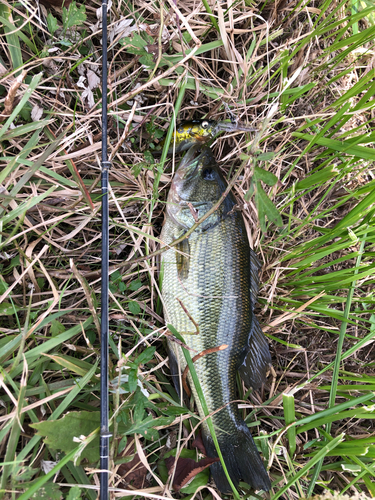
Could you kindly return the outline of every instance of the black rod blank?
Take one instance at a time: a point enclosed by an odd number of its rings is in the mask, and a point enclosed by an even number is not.
[[[110,166],[108,159],[107,148],[107,5],[106,0],[103,0],[102,5],[102,153],[101,176],[102,202],[102,253],[101,260],[102,264],[101,273],[101,355],[100,404],[100,500],[108,500],[109,496],[109,439],[111,435],[109,432],[109,400],[108,377],[108,366],[109,304],[108,296],[109,276],[109,219],[108,196],[108,173]]]

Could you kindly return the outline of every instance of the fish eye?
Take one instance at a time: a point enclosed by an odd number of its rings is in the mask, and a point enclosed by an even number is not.
[[[214,170],[211,168],[205,168],[202,172],[202,176],[204,180],[214,180],[215,176],[214,175]]]
[[[204,129],[208,128],[209,124],[209,122],[205,120],[203,121],[202,121],[201,125],[203,129]]]

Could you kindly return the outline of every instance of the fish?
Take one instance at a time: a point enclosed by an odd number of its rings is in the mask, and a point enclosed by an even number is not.
[[[257,129],[245,126],[237,122],[231,122],[208,120],[194,120],[190,121],[187,121],[177,124],[176,128],[173,134],[170,147],[168,151],[169,156],[174,153],[172,152],[179,153],[188,150],[193,144],[205,144],[216,136],[219,132],[226,131],[226,132],[241,131],[248,132],[257,130]],[[165,142],[164,138],[159,145],[163,147]]]
[[[187,237],[175,246],[167,248],[174,240],[182,237],[198,219],[208,212],[217,203],[227,186],[209,146],[194,144],[185,154],[174,176],[168,196],[165,220],[160,238],[166,249],[161,255],[161,270],[162,292],[165,319],[182,335],[187,347],[197,353],[212,350],[209,354],[204,355],[195,361],[194,365],[209,413],[215,412],[211,417],[220,448],[230,477],[236,487],[242,479],[255,490],[269,491],[271,487],[270,479],[248,428],[242,417],[237,405],[236,376],[238,372],[248,388],[259,389],[265,381],[267,372],[271,364],[271,356],[267,340],[254,313],[254,308],[258,293],[260,264],[255,253],[250,247],[242,215],[239,211],[235,210],[236,202],[234,195],[229,192],[222,204]],[[177,391],[181,394],[179,371],[184,372],[186,365],[185,357],[179,345],[168,337],[169,363]],[[210,466],[211,474],[220,493],[231,493],[231,488],[219,461]],[[202,438],[208,457],[217,458],[217,452],[206,421],[202,421]],[[188,379],[201,419],[205,415],[189,372]],[[222,350],[214,350],[222,345]]]

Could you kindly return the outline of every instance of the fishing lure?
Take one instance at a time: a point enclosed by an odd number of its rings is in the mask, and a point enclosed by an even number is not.
[[[226,132],[241,131],[246,132],[257,131],[257,128],[247,127],[235,121],[230,122],[209,120],[192,120],[178,124],[173,134],[168,154],[177,153],[179,153],[188,149],[195,144],[204,144],[215,137],[219,132]],[[162,148],[164,146],[165,138],[161,143]]]

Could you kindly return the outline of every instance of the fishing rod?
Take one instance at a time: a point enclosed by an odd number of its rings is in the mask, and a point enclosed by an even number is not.
[[[111,164],[108,160],[107,145],[107,4],[106,0],[102,0],[102,151],[101,174],[102,206],[101,208],[102,222],[101,291],[101,351],[100,366],[101,370],[100,385],[100,496],[100,500],[108,500],[109,496],[109,440],[111,436],[109,432],[109,398],[108,365],[109,305],[108,294],[109,280],[109,219],[108,196],[108,174]]]

